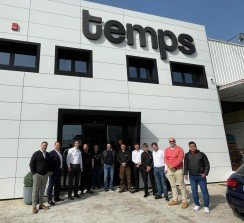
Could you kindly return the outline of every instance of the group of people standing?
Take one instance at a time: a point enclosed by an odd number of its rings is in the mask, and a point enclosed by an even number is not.
[[[55,205],[55,202],[62,201],[60,197],[60,190],[62,170],[65,166],[69,174],[68,195],[68,200],[74,200],[74,197],[79,198],[84,194],[85,188],[87,193],[93,194],[96,187],[100,187],[101,171],[103,167],[104,181],[104,189],[106,192],[110,190],[115,192],[114,183],[117,173],[120,179],[119,194],[128,191],[132,193],[138,192],[140,187],[140,174],[141,174],[144,186],[144,197],[149,197],[149,178],[154,198],[162,200],[163,196],[170,206],[179,205],[178,192],[178,185],[181,192],[181,208],[188,208],[187,199],[187,193],[184,179],[190,181],[193,199],[195,204],[194,211],[198,211],[200,207],[198,192],[198,185],[200,185],[204,201],[204,209],[205,213],[209,213],[209,197],[206,177],[209,173],[210,167],[208,159],[206,155],[198,150],[195,142],[189,142],[189,152],[185,154],[182,148],[176,145],[176,141],[172,136],[169,140],[170,146],[163,150],[159,149],[157,143],[153,142],[150,150],[148,144],[144,142],[142,150],[138,142],[133,145],[134,149],[132,152],[128,150],[125,144],[121,141],[116,152],[109,142],[101,154],[99,150],[98,145],[94,145],[93,152],[89,150],[88,144],[84,144],[81,149],[79,141],[75,141],[72,148],[70,148],[63,154],[61,154],[61,144],[55,141],[54,150],[48,153],[47,151],[48,142],[42,142],[40,150],[36,151],[33,155],[30,162],[30,168],[33,175],[33,192],[32,197],[33,213],[38,213],[37,204],[39,201],[39,209],[49,209],[49,207],[44,205],[44,194],[48,178],[49,176],[49,182],[47,191],[48,201],[49,205]],[[169,181],[172,191],[172,200],[170,201],[168,194],[167,180]],[[51,198],[54,190],[54,200]],[[80,194],[77,193],[80,189]],[[134,176],[132,181],[132,175]]]

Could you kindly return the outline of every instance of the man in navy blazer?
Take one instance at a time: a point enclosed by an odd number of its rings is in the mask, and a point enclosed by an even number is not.
[[[61,179],[63,163],[63,158],[61,154],[61,146],[60,142],[56,141],[54,146],[55,146],[54,150],[53,150],[49,153],[51,158],[51,165],[52,175],[49,176],[49,183],[47,191],[48,199],[48,203],[51,205],[55,205],[55,204],[52,199],[53,187],[54,189],[54,201],[58,202],[59,201],[64,200],[59,197],[60,195]]]

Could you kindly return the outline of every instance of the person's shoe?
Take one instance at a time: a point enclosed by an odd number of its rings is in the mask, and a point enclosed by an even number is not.
[[[122,193],[126,191],[125,189],[121,189],[120,191],[119,189],[119,193]]]
[[[71,196],[68,196],[69,201],[70,200],[74,200],[75,199]]]
[[[81,196],[77,194],[75,195],[74,196],[74,197],[79,198],[81,198]]]
[[[145,198],[149,196],[149,193],[145,193],[144,195],[144,199]]]
[[[168,205],[171,206],[178,205],[178,201],[177,200],[173,200],[169,202]]]
[[[165,199],[168,203],[170,201],[168,196],[165,196]]]
[[[155,199],[162,199],[162,195],[157,195],[156,194]]]
[[[188,207],[187,202],[182,202],[181,208],[184,209],[186,209]]]
[[[208,207],[205,207],[204,210],[205,213],[208,214],[210,213],[210,211]]]
[[[156,192],[153,192],[153,196],[156,196]]]
[[[140,191],[137,189],[135,189],[131,192],[136,193]]]
[[[112,187],[108,189],[111,191],[115,191],[114,187]]]
[[[39,206],[39,209],[48,210],[49,208],[50,207],[43,205],[45,204],[43,204]]]
[[[34,213],[32,214],[37,214],[38,212],[37,208],[35,207],[34,207],[32,212]]]
[[[89,190],[85,193],[94,194],[94,191],[93,190]]]
[[[200,208],[200,206],[194,205],[196,206],[192,209],[195,211],[198,211]]]
[[[50,201],[49,199],[48,204],[52,206],[56,204],[51,200]]]
[[[57,202],[63,201],[65,200],[61,198],[57,198],[53,200],[55,200],[55,202]]]
[[[105,188],[104,191],[107,192],[110,190],[107,188]]]

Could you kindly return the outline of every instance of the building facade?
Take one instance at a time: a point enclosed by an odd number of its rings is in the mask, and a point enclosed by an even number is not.
[[[231,172],[231,167],[221,110],[208,43],[204,26],[107,6],[80,0],[15,0],[11,1],[3,0],[0,3],[0,142],[0,199],[23,197],[23,179],[29,170],[29,163],[32,153],[38,149],[42,141],[49,141],[49,151],[57,139],[62,141],[63,147],[68,147],[74,138],[84,142],[97,143],[102,147],[108,141],[124,140],[129,145],[136,141],[149,143],[157,142],[162,149],[168,146],[168,137],[174,136],[178,144],[187,152],[189,140],[195,140],[199,149],[208,155],[211,165],[211,169],[208,182],[225,181]]]

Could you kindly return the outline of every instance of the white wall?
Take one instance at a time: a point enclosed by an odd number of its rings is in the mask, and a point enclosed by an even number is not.
[[[211,163],[210,182],[225,181],[231,170],[225,135],[216,87],[209,80],[214,76],[204,27],[202,26],[155,16],[101,5],[84,1],[74,0],[51,1],[45,0],[0,0],[0,38],[5,38],[29,41],[41,43],[40,73],[19,72],[0,70],[0,142],[2,148],[0,152],[0,199],[22,197],[23,178],[29,170],[28,164],[32,153],[38,149],[41,141],[46,140],[50,143],[49,150],[57,137],[58,108],[89,109],[124,111],[142,111],[141,143],[157,141],[163,149],[168,143],[168,137],[173,136],[177,139],[177,143],[187,151],[187,144],[189,140],[194,140],[198,145],[199,149],[207,153]],[[206,70],[209,89],[192,88],[172,86],[169,61],[161,61],[159,52],[150,46],[144,49],[140,48],[137,35],[136,45],[131,47],[124,44],[114,45],[107,41],[104,37],[97,41],[90,41],[83,36],[81,24],[81,9],[88,9],[92,15],[101,16],[104,21],[115,19],[125,24],[129,22],[133,24],[171,30],[176,34],[185,33],[189,34],[194,38],[197,52],[194,56],[186,56],[179,52],[169,53],[169,60],[204,65]],[[93,79],[54,75],[54,61],[55,45],[93,50]],[[126,55],[135,55],[157,59],[159,85],[131,82],[127,82],[126,63]],[[20,26],[20,32],[12,32],[11,27],[11,22],[17,22]]]

